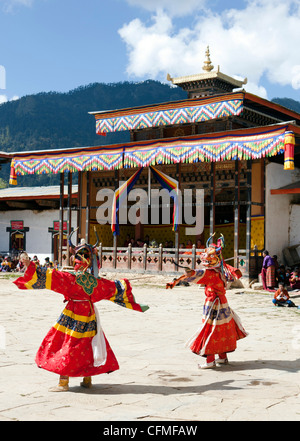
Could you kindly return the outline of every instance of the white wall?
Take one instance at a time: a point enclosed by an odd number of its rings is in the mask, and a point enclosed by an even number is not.
[[[300,204],[292,204],[290,207],[290,235],[289,239],[290,245],[295,245],[300,243]]]
[[[282,250],[287,247],[300,243],[300,206],[291,203],[295,196],[286,194],[280,195],[270,195],[270,189],[277,189],[300,180],[300,170],[296,169],[292,171],[284,171],[283,165],[271,163],[266,166],[266,248],[272,255],[277,253],[279,260],[282,260]]]
[[[26,233],[26,251],[31,258],[36,254],[43,265],[46,256],[53,260],[53,255],[51,254],[52,246],[52,234],[48,232],[48,227],[53,228],[53,222],[59,220],[59,210],[46,210],[42,211],[22,210],[17,210],[15,211],[5,211],[0,213],[0,251],[9,251],[9,232],[6,231],[6,228],[11,226],[11,220],[24,220],[24,227],[29,227],[29,232]],[[77,216],[72,215],[72,227],[77,228],[76,220]]]

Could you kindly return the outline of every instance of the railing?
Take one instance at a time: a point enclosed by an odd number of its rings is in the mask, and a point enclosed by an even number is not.
[[[158,248],[147,247],[146,243],[143,247],[132,247],[129,243],[129,247],[120,247],[116,248],[112,247],[104,247],[100,243],[99,252],[99,257],[101,270],[116,270],[114,271],[122,270],[138,272],[151,272],[155,273],[160,272],[173,273],[178,271],[183,272],[182,268],[178,267],[178,265],[195,269],[199,269],[201,261],[200,262],[199,253],[205,251],[202,249],[196,249],[195,245],[190,249],[163,248],[161,243]]]
[[[147,247],[146,243],[143,247],[132,247],[130,243],[128,247],[104,247],[100,243],[99,250],[99,256],[101,271],[123,271],[145,273],[173,273],[184,272],[183,267],[188,267],[192,269],[200,269],[201,260],[199,255],[205,249],[197,249],[195,245],[190,248],[163,248],[161,243],[158,248]],[[250,252],[248,258],[246,250],[239,249],[239,255],[226,260],[230,265],[239,267],[245,277],[257,277],[261,270],[262,262],[262,250],[258,250],[255,246]]]

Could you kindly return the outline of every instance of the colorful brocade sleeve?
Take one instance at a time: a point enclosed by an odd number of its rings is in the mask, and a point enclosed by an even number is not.
[[[46,287],[47,272],[47,268],[36,267],[36,265],[32,262],[31,262],[26,270],[24,276],[20,277],[13,282],[19,289],[45,289]]]
[[[98,301],[102,299],[109,300],[118,305],[129,309],[141,312],[145,312],[145,311],[150,308],[146,305],[136,303],[132,290],[130,283],[127,279],[117,280],[112,281],[107,279],[101,278],[97,288],[93,294],[92,298],[93,302]]]
[[[71,298],[70,294],[72,295],[79,296],[81,288],[78,285],[78,288],[74,290],[75,278],[72,274],[54,269],[44,267],[36,266],[32,261],[26,271],[23,277],[20,277],[13,282],[20,289],[47,289],[52,290],[63,295],[67,298]]]
[[[204,284],[205,282],[206,281],[201,281],[204,279],[205,275],[205,270],[195,270],[193,275],[185,278],[185,281],[191,283],[196,283]]]

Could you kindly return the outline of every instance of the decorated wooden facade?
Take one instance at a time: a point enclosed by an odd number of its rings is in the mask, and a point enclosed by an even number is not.
[[[234,259],[235,265],[241,265],[246,276],[257,273],[258,265],[256,257],[264,247],[265,227],[265,166],[271,160],[282,164],[282,173],[299,165],[300,114],[242,90],[233,91],[247,82],[238,81],[223,74],[219,70],[212,72],[210,60],[205,65],[205,72],[199,75],[175,79],[168,76],[169,81],[188,91],[187,100],[115,110],[89,112],[95,117],[96,131],[99,135],[120,131],[130,131],[130,142],[103,146],[44,151],[14,153],[11,164],[11,178],[13,182],[23,175],[60,173],[62,190],[67,177],[70,190],[72,183],[72,174],[78,173],[79,196],[77,211],[80,236],[93,243],[95,227],[102,242],[100,250],[103,268],[174,271],[174,257],[177,263],[187,262],[195,267],[200,264],[195,248],[185,254],[179,251],[180,244],[191,240],[195,245],[198,238],[204,244],[208,236],[215,231],[225,235],[226,247],[224,251],[224,259]],[[136,186],[145,189],[159,187],[159,182],[147,172],[151,166],[177,181],[180,189],[204,189],[204,232],[194,237],[185,237],[185,225],[179,225],[177,231],[172,230],[172,224],[122,225],[119,236],[114,238],[110,224],[100,225],[96,220],[98,190],[105,188],[117,190],[120,181],[126,181],[141,169]],[[138,254],[131,255],[131,249],[120,249],[123,245],[127,235],[143,239],[147,236],[158,244],[173,243],[175,249],[169,249],[164,262],[161,249],[151,250],[144,249]],[[61,206],[61,223],[67,217]],[[73,211],[68,210],[68,217]]]

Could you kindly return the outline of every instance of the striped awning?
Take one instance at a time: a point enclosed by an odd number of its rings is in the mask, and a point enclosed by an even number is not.
[[[111,132],[142,129],[154,127],[192,123],[198,123],[224,117],[241,115],[243,108],[243,93],[235,93],[237,94],[215,96],[208,98],[199,98],[159,104],[134,108],[110,111],[88,112],[94,115],[96,120],[96,133],[101,135]]]

